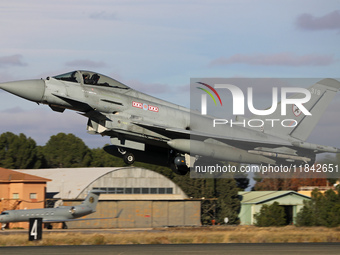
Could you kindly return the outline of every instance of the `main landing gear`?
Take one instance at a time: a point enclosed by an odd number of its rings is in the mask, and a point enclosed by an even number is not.
[[[46,223],[45,226],[45,228],[52,230],[53,229],[53,225],[50,223]],[[68,227],[65,222],[62,222],[62,229],[68,229]]]
[[[138,162],[142,162],[160,165],[170,167],[176,174],[181,175],[185,175],[191,170],[187,165],[186,158],[184,155],[179,153],[175,151],[169,151],[157,149],[149,148],[145,151],[139,151],[135,150],[129,151],[122,147],[108,146],[106,150],[109,153],[116,156],[122,157],[124,161],[127,165],[131,165],[136,161],[136,154],[138,158]]]
[[[191,169],[187,167],[186,161],[184,156],[177,155],[179,156],[176,156],[170,166],[172,170],[175,173],[179,175],[186,175],[190,170]]]
[[[134,154],[125,150],[121,148],[118,148],[118,151],[122,154],[124,162],[129,165],[133,164],[135,162],[135,158]]]

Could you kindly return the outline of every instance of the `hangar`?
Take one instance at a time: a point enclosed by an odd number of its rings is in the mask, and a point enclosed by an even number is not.
[[[255,222],[254,215],[259,212],[263,204],[271,204],[277,202],[284,207],[286,215],[287,224],[295,224],[296,215],[302,208],[304,206],[303,201],[312,199],[310,197],[300,194],[294,191],[251,191],[247,192],[238,192],[239,197],[241,202],[241,209],[239,215],[241,225],[253,225]]]
[[[147,169],[135,167],[126,167],[114,168],[107,167],[105,168],[68,168],[46,169],[17,170],[21,172],[46,178],[53,180],[47,183],[46,193],[46,197],[62,200],[64,205],[75,205],[85,198],[88,192],[93,189],[98,189],[102,190],[97,207],[97,212],[86,217],[89,218],[101,218],[114,217],[121,211],[119,218],[113,219],[97,220],[78,222],[71,222],[67,224],[69,228],[135,228],[173,226],[200,226],[200,201],[189,199],[182,189],[169,179],[162,175],[153,171]]]

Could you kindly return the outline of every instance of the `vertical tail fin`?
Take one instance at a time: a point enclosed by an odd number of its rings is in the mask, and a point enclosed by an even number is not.
[[[334,79],[323,79],[307,89],[311,92],[311,99],[303,105],[312,115],[308,116],[303,114],[295,105],[287,105],[286,112],[286,116],[281,116],[281,107],[277,107],[276,111],[270,115],[263,117],[263,119],[274,119],[282,121],[284,119],[288,119],[292,122],[285,121],[284,125],[287,126],[292,125],[292,127],[285,127],[281,125],[275,125],[272,127],[272,122],[264,121],[265,125],[264,125],[263,129],[265,133],[272,134],[276,136],[285,137],[289,136],[300,140],[305,141],[311,133],[329,104],[332,100],[340,88],[340,82]],[[289,98],[301,98],[301,94],[294,94]],[[274,123],[278,124],[278,121]]]
[[[100,193],[104,192],[100,190],[91,190],[85,199],[81,204],[91,208],[93,212],[95,212],[99,197]]]

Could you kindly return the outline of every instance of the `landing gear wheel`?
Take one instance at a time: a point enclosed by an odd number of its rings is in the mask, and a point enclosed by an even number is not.
[[[68,229],[68,227],[64,221],[62,224],[62,229]]]
[[[135,158],[134,154],[130,153],[132,152],[126,152],[128,153],[124,154],[123,159],[126,164],[130,165],[134,163],[135,162]]]
[[[173,163],[172,165],[171,163],[171,168],[173,172],[179,175],[185,175],[191,170],[188,167],[184,166],[179,166]]]

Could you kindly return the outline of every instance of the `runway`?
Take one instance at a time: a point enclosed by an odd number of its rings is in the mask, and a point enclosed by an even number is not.
[[[77,254],[86,255],[90,254],[101,255],[116,254],[127,255],[142,254],[140,255],[153,254],[160,254],[164,255],[171,254],[236,254],[249,255],[270,255],[268,254],[282,255],[289,254],[300,255],[339,254],[340,247],[340,243],[281,243],[279,244],[165,244],[161,245],[157,244],[153,245],[117,245],[95,246],[48,246],[26,247],[0,247],[0,254],[8,255],[15,254],[23,254],[27,255],[34,254],[46,254],[50,255],[63,254]]]
[[[116,234],[124,232],[142,232],[146,231],[151,232],[158,232],[162,230],[156,230],[152,228],[127,228],[121,229],[123,228],[119,229],[53,229],[51,230],[47,229],[43,229],[43,234],[61,233],[90,234],[96,233],[105,234]],[[0,231],[0,236],[3,235],[13,235],[24,234],[28,234],[28,230],[26,229],[9,229],[11,230]]]

